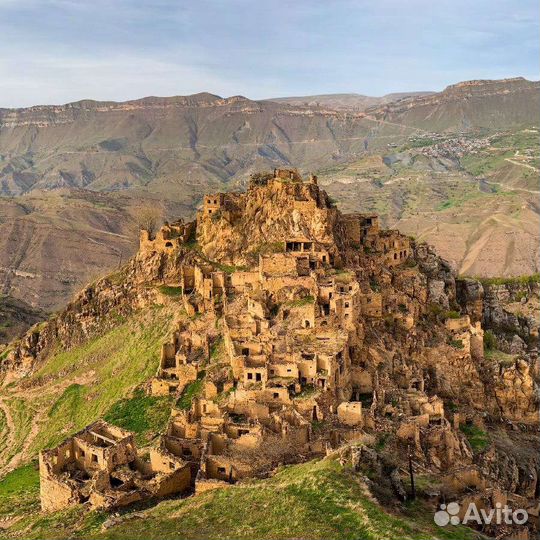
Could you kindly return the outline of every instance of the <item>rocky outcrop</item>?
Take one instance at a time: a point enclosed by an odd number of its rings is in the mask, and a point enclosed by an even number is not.
[[[480,281],[469,278],[461,278],[456,280],[456,298],[463,311],[468,314],[473,322],[482,321],[483,317],[484,303],[484,290]]]
[[[483,324],[485,328],[493,330],[506,345],[506,349],[510,349],[513,340],[516,335],[523,341],[532,345],[537,344],[540,322],[538,311],[540,295],[540,283],[534,281],[509,280],[500,284],[487,282],[484,285],[484,297]]]
[[[456,302],[456,290],[455,271],[448,262],[439,257],[433,248],[426,244],[417,244],[415,251],[415,259],[417,260],[420,270],[428,277],[428,301],[442,306],[447,309]]]
[[[493,381],[495,396],[502,416],[506,419],[515,422],[533,425],[538,424],[539,418],[539,398],[537,392],[537,387],[531,372],[529,364],[524,360],[519,359],[511,366],[506,368],[502,367],[500,372]]]

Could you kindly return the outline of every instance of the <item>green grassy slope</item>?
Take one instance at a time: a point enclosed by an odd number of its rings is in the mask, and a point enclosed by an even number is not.
[[[407,506],[396,514],[384,509],[371,498],[361,477],[334,460],[327,459],[284,468],[269,480],[256,480],[184,499],[163,501],[154,507],[140,511],[132,510],[122,514],[119,522],[108,527],[102,527],[108,515],[98,512],[81,512],[80,508],[44,515],[26,513],[4,533],[6,540],[18,538],[43,540],[61,538],[153,540],[182,539],[290,539],[294,538],[376,540],[400,538],[407,539],[449,539],[464,540],[476,538],[477,534],[468,529],[451,526],[440,528],[433,523],[433,511],[419,503]],[[0,510],[6,500],[15,501],[14,497],[25,493],[26,509],[35,508],[38,495],[35,485],[36,474],[27,468],[13,473],[6,487],[0,487]],[[15,490],[11,486],[25,476],[31,476],[30,488],[24,492]]]
[[[4,440],[0,446],[0,466],[22,464],[35,457],[40,450],[57,444],[66,437],[104,415],[112,422],[137,432],[140,445],[148,442],[164,425],[170,412],[171,401],[167,398],[148,398],[140,391],[131,394],[133,390],[154,375],[158,364],[161,345],[172,328],[174,312],[170,307],[157,305],[126,319],[119,320],[118,325],[111,331],[69,351],[61,351],[51,356],[34,375],[0,390],[0,395],[4,408],[1,424],[5,428],[7,423],[6,412],[12,417],[14,430],[3,429]]]

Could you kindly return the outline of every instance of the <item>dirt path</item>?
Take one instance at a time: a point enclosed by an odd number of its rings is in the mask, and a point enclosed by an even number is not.
[[[520,166],[525,167],[536,172],[540,172],[540,170],[537,168],[533,166],[511,158],[505,158],[505,161],[512,163],[512,164]]]
[[[42,413],[33,416],[32,421],[31,427],[30,431],[27,436],[20,451],[16,454],[13,457],[10,461],[7,466],[8,470],[15,468],[20,465],[21,461],[23,461],[26,456],[30,446],[38,434],[39,432],[41,419],[45,415],[45,411],[40,412]]]
[[[0,476],[16,468],[23,463],[29,458],[29,451],[31,446],[40,432],[42,424],[48,413],[48,406],[32,415],[30,428],[20,449],[6,463],[5,460],[10,451],[16,443],[15,439],[16,427],[8,405],[0,397],[0,408],[4,413],[6,418],[7,430],[5,446],[0,455]],[[49,384],[47,388],[48,393],[56,394],[60,394],[71,384],[88,384],[95,379],[95,373],[93,369],[88,372],[56,383]],[[38,387],[27,390],[14,392],[10,396],[28,401],[34,396],[39,396],[43,391],[43,387]]]
[[[483,182],[487,183],[488,184],[496,186],[500,186],[510,191],[520,191],[525,192],[536,195],[540,194],[540,191],[526,189],[526,188],[515,187],[510,185],[499,182],[492,182],[484,179]]]

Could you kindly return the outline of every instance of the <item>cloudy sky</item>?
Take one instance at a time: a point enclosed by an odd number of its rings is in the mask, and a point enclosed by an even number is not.
[[[252,98],[344,92],[355,92],[370,95],[409,90],[439,90],[461,80],[520,76],[538,80],[540,6],[537,0],[101,0],[0,0],[0,107],[63,103],[81,99],[122,100],[151,95],[182,95],[204,91],[226,96],[241,94]]]

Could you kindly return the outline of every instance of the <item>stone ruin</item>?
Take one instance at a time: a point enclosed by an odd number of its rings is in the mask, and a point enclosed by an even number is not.
[[[206,195],[195,222],[166,225],[152,238],[143,231],[139,257],[160,259],[174,254],[176,268],[165,284],[181,290],[180,306],[188,316],[162,347],[157,374],[149,383],[149,392],[155,396],[172,395],[179,400],[192,384],[201,386],[188,408],[173,407],[167,429],[145,457],[136,448],[131,434],[99,421],[40,456],[42,507],[47,511],[86,501],[93,507],[110,508],[153,497],[211,489],[264,473],[294,458],[320,456],[344,443],[364,440],[367,434],[382,430],[395,434],[396,453],[412,448],[416,459],[435,471],[449,474],[457,467],[467,466],[481,475],[458,427],[469,417],[481,424],[487,401],[478,370],[483,361],[483,331],[480,323],[464,313],[438,321],[430,310],[435,305],[456,305],[455,284],[445,265],[425,247],[417,247],[397,230],[382,230],[376,214],[340,214],[312,175],[306,183],[295,169],[276,169],[273,174],[254,176],[247,192]],[[467,415],[446,410],[444,399],[466,402]],[[513,410],[511,418],[535,424],[530,414]],[[534,384],[530,382],[525,407],[534,407]],[[498,385],[499,403],[504,403],[504,380]],[[500,404],[493,404],[492,415],[501,414]],[[469,380],[467,387],[460,382],[465,373]]]
[[[54,449],[41,452],[39,461],[41,504],[44,511],[59,510],[76,503],[87,503],[93,508],[111,508],[123,506],[152,497],[160,497],[189,490],[192,484],[191,470],[189,462],[176,456],[165,447],[151,448],[146,455],[137,450],[132,433],[99,420],[66,440]]]

